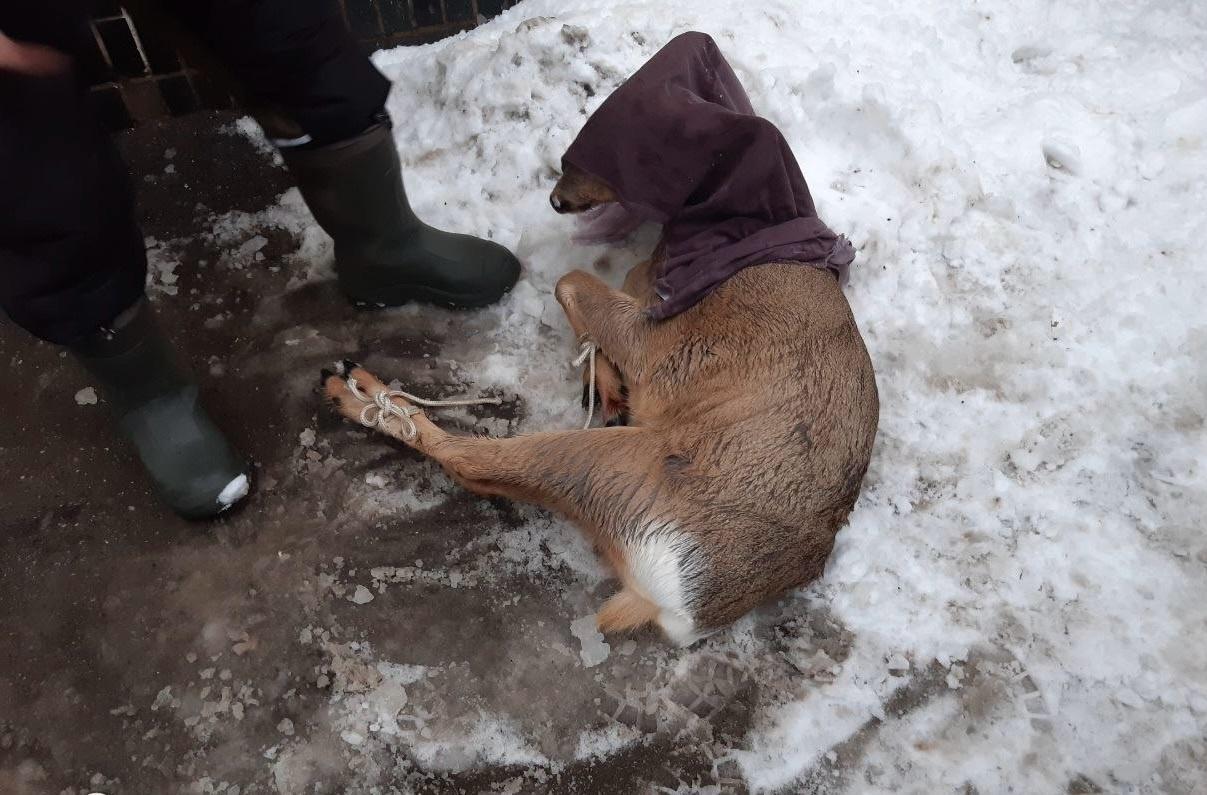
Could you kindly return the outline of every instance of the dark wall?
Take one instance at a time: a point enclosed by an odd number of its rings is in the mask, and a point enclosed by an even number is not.
[[[111,130],[125,129],[139,122],[171,115],[180,115],[204,108],[230,108],[238,105],[236,93],[223,76],[206,69],[201,60],[178,49],[168,27],[151,14],[127,10],[119,0],[101,0],[92,24],[97,46],[93,59],[84,65],[98,107]],[[368,51],[397,45],[428,43],[471,28],[513,6],[519,0],[339,0],[347,25]],[[130,9],[142,9],[139,4],[131,3]]]

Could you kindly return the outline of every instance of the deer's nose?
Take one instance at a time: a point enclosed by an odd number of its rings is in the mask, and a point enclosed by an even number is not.
[[[561,213],[565,212],[565,206],[563,202],[556,192],[550,194],[550,203],[552,207],[556,212]]]

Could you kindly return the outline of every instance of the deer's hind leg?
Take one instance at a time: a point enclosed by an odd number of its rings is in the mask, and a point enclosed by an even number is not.
[[[652,432],[634,428],[622,428],[538,433],[508,438],[471,437],[448,433],[432,422],[423,412],[416,412],[410,416],[417,432],[410,438],[400,417],[389,416],[378,429],[437,461],[454,479],[475,493],[529,502],[557,510],[601,530],[612,530],[617,518],[638,507],[648,491],[661,444]],[[371,397],[387,389],[378,378],[355,365],[342,375],[325,374],[324,385],[327,396],[344,417],[359,422],[366,405],[351,392],[346,377],[354,377],[362,391]],[[394,397],[391,401],[404,410],[411,405],[402,397]]]
[[[553,432],[498,439],[455,435],[442,430],[420,412],[411,416],[417,434],[410,436],[399,418],[390,418],[380,430],[436,460],[456,481],[475,493],[534,503],[563,513],[590,533],[602,555],[611,562],[625,587],[601,609],[598,620],[603,631],[618,631],[654,621],[674,640],[684,643],[694,639],[692,618],[686,597],[693,564],[691,541],[677,530],[673,517],[675,502],[665,489],[666,450],[656,430],[620,427],[578,431]],[[353,395],[344,376],[331,374],[324,378],[325,391],[343,417],[359,421],[365,404]],[[387,388],[363,368],[353,368],[344,375],[354,377],[363,391],[371,397]],[[401,408],[409,405],[403,398],[392,398]]]

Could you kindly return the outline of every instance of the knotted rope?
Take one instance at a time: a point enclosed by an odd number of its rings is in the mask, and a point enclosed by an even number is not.
[[[421,398],[401,390],[381,390],[371,397],[361,389],[355,378],[347,377],[347,383],[349,390],[357,399],[366,404],[361,411],[359,421],[367,427],[378,427],[388,431],[387,420],[392,414],[403,421],[403,437],[405,441],[411,442],[418,438],[418,429],[412,417],[423,412],[413,405],[401,406],[393,402],[392,398],[400,397],[412,403],[427,407],[443,407],[485,405],[502,405],[502,398],[493,398],[432,400]]]

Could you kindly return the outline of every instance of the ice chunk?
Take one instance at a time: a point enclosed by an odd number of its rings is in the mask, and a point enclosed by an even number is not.
[[[609,655],[610,647],[596,627],[596,618],[593,614],[576,620],[571,623],[571,632],[580,642],[580,656],[585,667],[593,667],[606,660]]]

